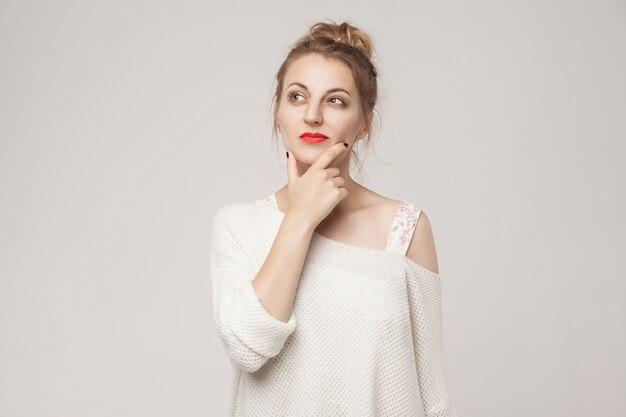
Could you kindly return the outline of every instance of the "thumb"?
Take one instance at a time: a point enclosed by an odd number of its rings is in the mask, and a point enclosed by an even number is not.
[[[289,151],[287,151],[287,166],[288,182],[292,182],[292,181],[297,179],[301,177],[300,176],[297,169],[296,159],[293,153]]]

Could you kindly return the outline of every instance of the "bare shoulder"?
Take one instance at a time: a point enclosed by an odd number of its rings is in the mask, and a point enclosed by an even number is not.
[[[407,251],[406,256],[419,265],[435,273],[439,274],[438,263],[433,233],[430,221],[426,213],[422,210],[419,216],[418,221]]]

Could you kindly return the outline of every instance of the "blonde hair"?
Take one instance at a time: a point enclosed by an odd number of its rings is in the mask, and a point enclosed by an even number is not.
[[[361,99],[361,112],[365,118],[367,134],[364,138],[366,149],[370,146],[374,113],[378,98],[378,72],[372,61],[374,50],[372,38],[364,31],[346,22],[340,24],[319,22],[312,25],[307,33],[298,39],[291,49],[275,76],[277,84],[273,102],[274,109],[273,120],[273,136],[277,135],[278,125],[277,117],[283,90],[283,84],[286,73],[292,63],[303,56],[315,53],[323,55],[324,57],[337,59],[346,65],[350,70]],[[359,174],[363,164],[353,146],[352,155],[359,166]]]

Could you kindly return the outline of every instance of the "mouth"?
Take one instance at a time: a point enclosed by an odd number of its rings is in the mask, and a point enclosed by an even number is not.
[[[325,135],[320,133],[316,133],[306,132],[299,136],[304,141],[310,143],[317,143],[322,142],[328,139],[329,138]]]

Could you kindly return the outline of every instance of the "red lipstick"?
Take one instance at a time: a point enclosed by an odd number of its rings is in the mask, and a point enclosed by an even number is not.
[[[320,133],[305,132],[299,136],[304,141],[310,143],[319,143],[329,138],[325,135]]]

